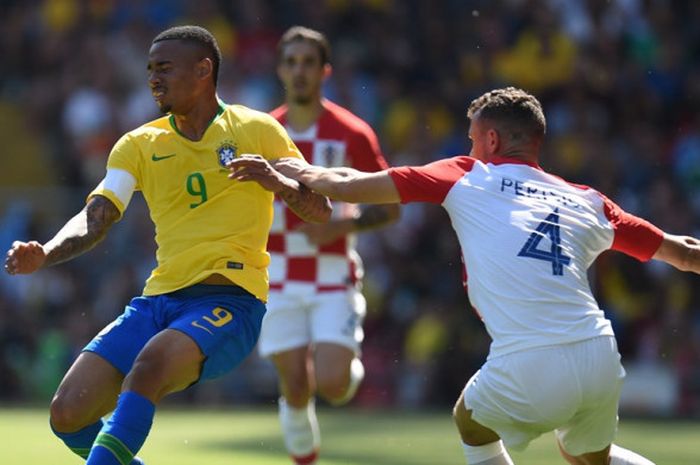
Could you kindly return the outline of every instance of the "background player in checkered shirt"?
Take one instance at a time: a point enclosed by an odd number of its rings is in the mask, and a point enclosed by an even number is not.
[[[320,441],[314,398],[316,393],[335,406],[351,400],[365,373],[359,356],[366,302],[359,289],[363,266],[356,251],[354,233],[369,230],[394,222],[399,216],[398,205],[372,206],[359,210],[354,205],[334,203],[334,217],[324,225],[304,223],[281,201],[276,201],[274,219],[268,244],[270,256],[270,297],[259,344],[261,355],[271,358],[279,374],[281,396],[279,401],[280,419],[286,447],[295,462],[308,464],[315,461]],[[329,44],[320,32],[301,27],[293,27],[282,36],[278,48],[278,74],[286,90],[286,104],[271,112],[283,125],[308,162],[327,167],[349,166],[364,171],[379,171],[387,167],[376,136],[368,124],[345,109],[323,98],[321,86],[331,73]]]
[[[513,463],[504,446],[520,450],[543,433],[554,430],[563,457],[573,465],[651,465],[650,460],[613,444],[617,426],[617,409],[624,374],[611,325],[593,296],[587,277],[587,269],[604,250],[617,250],[645,262],[653,258],[685,271],[700,273],[700,242],[697,238],[667,234],[647,221],[626,212],[594,188],[572,184],[543,170],[538,163],[547,123],[537,98],[517,88],[494,89],[475,100],[469,108],[471,156],[456,156],[422,166],[404,166],[372,174],[345,168],[324,169],[288,159],[275,165],[278,170],[320,193],[350,202],[385,203],[429,202],[442,205],[449,214],[467,266],[469,300],[481,317],[492,339],[488,360],[467,383],[453,410],[469,465],[509,465]],[[233,177],[245,180],[260,168],[247,160],[235,160],[232,165]]]

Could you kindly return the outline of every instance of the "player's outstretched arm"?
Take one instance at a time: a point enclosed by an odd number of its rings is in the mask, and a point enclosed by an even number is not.
[[[700,274],[700,240],[692,237],[665,234],[660,246],[653,258],[666,262],[683,271],[689,271]]]
[[[265,189],[279,195],[282,200],[304,221],[312,223],[324,223],[330,219],[332,212],[332,207],[327,197],[308,188],[300,182],[285,176],[278,171],[265,159],[258,155],[242,155],[227,165],[231,172],[229,178],[240,181],[255,181]]]
[[[67,222],[61,230],[50,241],[43,245],[35,241],[25,242],[15,241],[6,256],[5,269],[10,274],[26,274],[31,273],[41,268],[66,261],[78,256],[92,248],[105,237],[112,224],[118,220],[120,213],[116,206],[106,197],[96,195],[90,199],[84,209]]]
[[[386,170],[372,173],[363,172],[350,168],[325,168],[313,165],[291,158],[285,158],[274,161],[275,168],[285,175],[302,183],[315,191],[334,199],[352,203],[385,204],[400,203],[400,196],[392,179]]]

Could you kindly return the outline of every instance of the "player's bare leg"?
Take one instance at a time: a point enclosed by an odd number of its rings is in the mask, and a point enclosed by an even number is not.
[[[654,463],[642,456],[636,453],[613,444],[600,451],[584,454],[577,456],[573,456],[567,453],[558,442],[559,449],[562,456],[572,465],[654,465]]]
[[[453,415],[462,440],[465,456],[469,465],[513,465],[511,458],[505,449],[497,433],[473,420],[471,416],[471,410],[467,410],[464,403],[463,392],[459,398],[453,410]]]
[[[96,437],[103,425],[102,417],[114,409],[124,377],[116,368],[100,356],[91,352],[83,352],[78,357],[64,377],[53,398],[50,409],[50,424],[55,434],[75,453],[86,459]],[[138,457],[134,457],[130,465],[144,465]]]
[[[54,430],[61,433],[71,433],[79,430],[99,420],[114,409],[124,376],[116,368],[100,356],[90,352],[83,352],[78,357],[66,374],[60,384],[52,400],[50,408],[50,422]]]
[[[572,456],[566,452],[558,441],[557,442],[561,455],[564,457],[566,461],[572,465],[608,465],[609,446],[600,451],[583,454],[579,456]]]
[[[97,465],[130,463],[143,444],[150,431],[155,411],[155,404],[166,394],[184,389],[199,378],[204,356],[195,341],[187,335],[179,331],[166,329],[154,336],[141,351],[134,362],[132,368],[123,381],[114,413],[103,426],[96,438],[87,458],[86,465]]]
[[[309,350],[307,346],[300,347],[277,353],[272,355],[271,359],[279,375],[280,391],[287,404],[295,408],[300,408],[305,407],[312,394],[314,387],[312,384],[313,377],[310,373],[312,369],[309,365]]]
[[[311,464],[315,462],[320,444],[320,436],[318,422],[315,413],[315,404],[312,394],[315,389],[313,371],[313,366],[310,362],[308,346],[304,346],[275,354],[271,358],[278,372],[280,383],[279,415],[285,446],[294,461],[299,464]]]
[[[361,362],[356,356],[354,352],[347,347],[331,343],[318,343],[315,348],[314,357],[315,378],[319,395],[333,405],[342,405],[351,400],[364,377],[364,369]]]
[[[134,391],[145,397],[155,404],[161,400],[167,394],[183,390],[199,379],[204,357],[194,340],[180,331],[167,329],[152,338],[138,355],[131,370],[126,377],[122,387],[122,391]]]

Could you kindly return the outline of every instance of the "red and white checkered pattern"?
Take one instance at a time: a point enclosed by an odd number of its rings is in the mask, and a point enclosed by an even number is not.
[[[356,284],[362,275],[362,263],[355,249],[355,235],[343,237],[330,244],[319,247],[309,243],[304,234],[294,231],[303,222],[282,201],[276,199],[274,205],[274,218],[268,242],[268,251],[272,257],[269,269],[271,290],[298,293],[310,293],[343,290]],[[386,169],[387,165],[379,147],[376,135],[366,123],[348,111],[324,99],[324,110],[316,124],[302,133],[296,132],[287,126],[287,131],[308,162],[319,166],[332,167],[347,166],[370,172]],[[355,216],[356,206],[337,202],[333,202],[334,218],[345,218]],[[286,124],[287,107],[283,106],[271,112],[282,124]]]

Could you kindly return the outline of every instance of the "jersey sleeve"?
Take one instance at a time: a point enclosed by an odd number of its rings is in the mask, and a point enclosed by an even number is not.
[[[261,121],[259,135],[258,139],[261,145],[261,151],[260,155],[269,160],[286,157],[299,158],[303,159],[302,154],[291,139],[284,128],[279,122],[269,115],[265,115],[265,118]]]
[[[420,202],[426,202],[438,204],[442,204],[447,195],[456,182],[472,169],[475,159],[467,156],[459,156],[433,162],[423,166],[409,166],[390,168],[388,172],[395,184],[401,199],[401,203]]]
[[[114,172],[125,172],[132,176],[135,181],[134,189],[139,190],[140,180],[140,167],[141,153],[139,148],[131,136],[127,133],[116,142],[111,151],[107,163],[107,170]],[[127,206],[121,199],[117,192],[103,181],[88,195],[86,201],[97,195],[103,196],[109,199],[117,208],[122,216]]]
[[[366,172],[377,172],[388,168],[388,165],[382,153],[378,139],[375,133],[369,125],[365,125],[361,130],[354,134],[349,144],[348,149],[351,161],[352,167],[358,170]]]
[[[663,231],[651,223],[643,219],[625,211],[615,203],[604,195],[600,194],[604,201],[603,209],[606,217],[613,227],[614,235],[611,250],[619,251],[631,256],[641,261],[647,261],[651,259],[661,245],[664,235]]]
[[[142,157],[140,148],[131,135],[127,133],[116,142],[111,151],[107,163],[107,169],[117,169],[125,171],[131,174],[137,180],[135,189],[140,190],[141,168]]]

